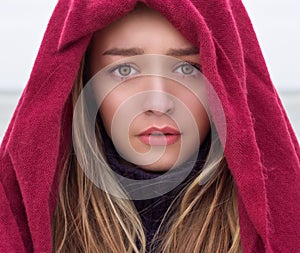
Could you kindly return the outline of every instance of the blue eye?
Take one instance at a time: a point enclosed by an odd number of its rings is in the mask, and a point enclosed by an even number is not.
[[[176,68],[174,72],[184,75],[185,75],[189,76],[194,75],[198,73],[200,73],[200,65],[196,64],[192,64],[185,62],[183,63]]]
[[[135,69],[135,68],[130,65],[126,64],[121,64],[123,65],[120,65],[114,68],[111,72],[117,76],[120,77],[124,78],[129,77],[138,73],[140,72]]]

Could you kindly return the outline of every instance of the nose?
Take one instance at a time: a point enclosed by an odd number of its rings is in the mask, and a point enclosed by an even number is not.
[[[160,116],[164,114],[172,114],[174,110],[174,102],[172,98],[172,95],[167,92],[167,80],[164,80],[164,78],[158,77],[151,77],[147,82],[147,90],[143,103],[143,109],[145,113],[150,114],[154,114],[158,116]]]

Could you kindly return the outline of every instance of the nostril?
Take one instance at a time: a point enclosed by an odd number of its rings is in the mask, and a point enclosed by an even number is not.
[[[153,114],[159,116],[161,116],[167,113],[165,112],[154,110],[146,110],[148,111],[144,111],[148,114]]]

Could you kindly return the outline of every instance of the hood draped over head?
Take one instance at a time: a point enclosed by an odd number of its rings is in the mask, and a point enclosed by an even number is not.
[[[300,186],[299,145],[280,100],[271,80],[251,23],[241,0],[144,0],[145,4],[163,14],[185,38],[200,49],[200,60],[203,73],[212,85],[222,104],[226,119],[227,132],[225,150],[225,156],[230,170],[237,186],[239,218],[242,247],[243,253],[264,252],[296,252],[300,247]],[[0,252],[51,252],[51,218],[56,204],[58,180],[64,156],[71,144],[72,112],[70,93],[83,56],[94,32],[120,18],[133,9],[138,0],[121,1],[117,0],[59,0],[48,26],[28,83],[22,95],[1,145],[0,160]],[[215,120],[217,131],[222,131],[222,124]],[[212,110],[212,119],[219,112]]]

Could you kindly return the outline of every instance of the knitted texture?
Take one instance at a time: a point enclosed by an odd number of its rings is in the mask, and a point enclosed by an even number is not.
[[[203,73],[215,89],[225,112],[227,132],[225,151],[225,155],[238,189],[239,218],[243,253],[282,252],[298,252],[300,247],[300,169],[299,162],[300,152],[299,145],[280,100],[271,80],[254,31],[246,11],[240,0],[143,0],[146,4],[162,13],[189,41],[200,48],[200,59]],[[0,252],[51,252],[51,218],[56,204],[57,186],[62,160],[71,143],[71,132],[72,117],[70,94],[82,57],[94,32],[106,26],[124,15],[134,8],[137,0],[59,0],[48,26],[28,83],[21,97],[2,143],[0,153]],[[221,123],[216,120],[215,124],[218,131],[222,129]],[[212,108],[212,116],[216,118],[218,112]]]

